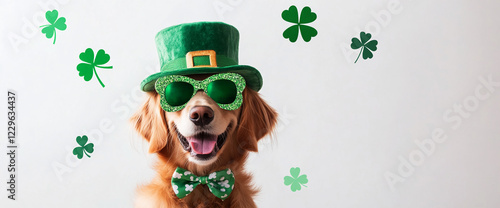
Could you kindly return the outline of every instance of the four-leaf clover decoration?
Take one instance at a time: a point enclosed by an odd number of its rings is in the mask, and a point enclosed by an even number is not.
[[[361,40],[357,39],[356,37],[352,38],[351,48],[353,49],[357,49],[361,48],[361,50],[355,62],[353,63],[356,63],[362,52],[363,54],[363,59],[372,58],[374,54],[370,51],[376,51],[378,42],[377,40],[373,40],[369,41],[371,38],[371,34],[369,33],[361,32],[360,35]]]
[[[50,24],[39,26],[41,27],[45,27],[42,29],[42,33],[44,33],[48,39],[54,37],[53,45],[54,43],[55,45],[56,37],[56,29],[63,31],[67,28],[67,25],[65,24],[66,20],[63,16],[58,19],[58,12],[57,10],[53,10],[51,11],[47,11],[45,15],[45,16],[47,20]]]
[[[91,48],[87,48],[85,52],[80,53],[79,57],[81,61],[87,62],[85,63],[81,63],[77,65],[77,69],[79,72],[79,76],[83,76],[85,81],[88,81],[92,79],[94,72],[96,76],[96,77],[103,88],[105,87],[105,86],[100,79],[96,71],[96,67],[106,69],[111,69],[114,67],[110,66],[100,66],[107,63],[110,59],[110,58],[109,54],[106,54],[104,50],[100,49],[97,53],[94,60],[94,52]]]
[[[310,23],[316,20],[317,16],[316,14],[312,12],[310,7],[304,7],[301,12],[299,20],[298,10],[296,6],[291,5],[288,10],[284,10],[281,15],[284,20],[288,22],[295,23],[294,25],[289,27],[283,32],[283,36],[285,39],[289,39],[292,43],[296,41],[300,30],[302,37],[305,42],[310,42],[311,38],[317,35],[317,30],[310,26],[304,24]]]
[[[81,138],[79,135],[76,139],[76,141],[80,146],[73,149],[73,154],[77,156],[78,159],[82,159],[84,154],[90,158],[90,155],[86,153],[93,153],[94,151],[94,144],[92,143],[88,143],[87,145],[88,139],[89,138],[85,135],[84,134]]]
[[[298,167],[293,168],[293,166],[290,170],[290,172],[291,176],[285,176],[284,179],[284,183],[286,186],[291,185],[291,189],[293,192],[302,190],[301,189],[301,186],[308,187],[304,184],[308,183],[307,175],[300,175],[300,168]]]

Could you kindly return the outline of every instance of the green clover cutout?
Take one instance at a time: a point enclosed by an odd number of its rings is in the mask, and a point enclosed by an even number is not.
[[[355,62],[353,63],[356,63],[362,52],[363,54],[363,59],[372,58],[374,54],[370,51],[376,51],[378,42],[377,40],[373,40],[369,41],[371,38],[371,34],[369,33],[361,32],[360,35],[361,40],[360,40],[356,38],[352,38],[351,48],[353,49],[357,49],[361,48],[361,50]]]
[[[80,146],[73,149],[73,154],[77,156],[78,159],[82,159],[84,154],[90,158],[91,156],[86,152],[91,153],[95,152],[94,151],[94,144],[92,143],[88,143],[87,145],[88,139],[89,138],[85,135],[81,136],[83,137],[78,136],[76,139],[76,141]]]
[[[100,49],[97,53],[94,60],[94,52],[91,48],[87,48],[85,52],[80,53],[79,57],[81,61],[87,62],[85,63],[81,63],[77,65],[77,69],[79,72],[79,76],[84,77],[85,82],[86,81],[90,81],[92,79],[94,72],[96,76],[96,77],[103,88],[105,87],[98,75],[96,69],[96,67],[104,69],[111,69],[114,67],[110,66],[100,66],[107,63],[110,59],[110,58],[109,54],[106,54],[104,50]]]
[[[295,23],[295,24],[286,29],[283,33],[283,37],[290,40],[291,43],[295,42],[298,38],[299,30],[302,37],[305,42],[310,42],[311,38],[316,36],[318,33],[316,29],[310,26],[304,24],[310,23],[316,20],[317,16],[316,14],[312,12],[310,7],[304,7],[301,12],[299,20],[298,10],[296,6],[291,5],[288,10],[284,10],[281,15],[283,19],[288,22]]]
[[[293,192],[302,190],[301,189],[301,186],[308,187],[304,184],[308,183],[307,175],[300,175],[300,168],[298,167],[293,168],[293,166],[290,170],[290,172],[291,176],[285,176],[284,179],[284,183],[286,186],[291,185],[291,189]]]
[[[54,43],[55,45],[56,37],[56,29],[63,31],[67,28],[67,25],[65,24],[66,20],[63,16],[58,19],[58,12],[57,10],[53,10],[51,11],[47,11],[45,15],[45,16],[47,20],[50,24],[39,26],[41,27],[45,27],[42,29],[42,33],[44,33],[48,39],[54,37],[53,45]]]

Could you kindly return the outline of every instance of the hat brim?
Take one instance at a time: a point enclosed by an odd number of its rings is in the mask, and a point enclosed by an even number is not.
[[[168,71],[159,72],[149,76],[141,82],[141,89],[146,92],[154,91],[155,85],[156,80],[163,76],[174,75],[185,75],[202,74],[206,74],[229,73],[230,72],[239,74],[245,78],[246,86],[258,92],[262,88],[263,82],[262,77],[259,71],[251,66],[243,65],[232,65],[234,66],[218,67],[207,67],[187,68]]]

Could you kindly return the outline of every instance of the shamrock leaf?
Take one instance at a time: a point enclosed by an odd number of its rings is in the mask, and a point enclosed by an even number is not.
[[[291,176],[285,176],[284,179],[284,183],[286,186],[291,185],[291,189],[293,192],[302,190],[301,189],[301,186],[308,187],[304,184],[308,183],[307,175],[300,175],[300,168],[298,167],[293,168],[293,166],[290,170],[290,172]]]
[[[285,39],[289,39],[291,42],[295,42],[297,40],[299,32],[299,25],[294,25],[288,28],[283,32],[283,36]]]
[[[300,15],[300,22],[298,23],[302,24],[311,23],[316,20],[317,16],[316,14],[311,11],[311,8],[306,6],[306,7],[303,8]]]
[[[102,87],[105,87],[98,75],[96,69],[96,67],[106,69],[112,69],[112,66],[100,66],[107,63],[110,59],[110,58],[109,54],[106,54],[104,50],[100,49],[97,53],[94,60],[94,52],[91,48],[87,48],[84,52],[80,53],[79,57],[81,61],[85,62],[86,63],[81,63],[77,65],[77,69],[79,72],[79,76],[83,77],[85,81],[90,81],[92,78],[94,73]]]
[[[310,42],[311,38],[316,36],[318,32],[315,28],[304,24],[310,23],[316,20],[317,16],[316,14],[312,12],[310,7],[304,7],[301,12],[299,20],[299,14],[296,6],[291,5],[288,10],[284,10],[281,15],[283,19],[288,22],[295,23],[283,32],[283,37],[290,40],[291,42],[295,42],[298,38],[299,30],[302,37],[305,42]]]
[[[73,154],[77,156],[78,159],[82,159],[84,154],[90,158],[90,155],[86,153],[93,153],[94,149],[94,144],[92,143],[87,144],[88,138],[86,135],[81,136],[83,137],[78,136],[76,139],[77,143],[81,146],[73,149]]]
[[[293,6],[290,6],[288,10],[284,10],[282,13],[282,18],[286,21],[293,23],[299,23],[298,15],[298,11],[296,6],[292,5]]]
[[[376,51],[378,42],[377,40],[368,41],[372,38],[370,33],[361,32],[360,35],[360,40],[356,38],[352,38],[351,48],[353,49],[357,49],[361,48],[361,50],[355,62],[353,63],[356,63],[362,52],[363,56],[363,59],[371,58],[374,56],[373,55],[372,51]]]
[[[50,24],[39,26],[43,27],[42,32],[49,39],[53,37],[54,37],[53,45],[54,43],[55,45],[56,37],[56,29],[63,31],[67,28],[67,25],[65,24],[66,20],[64,17],[62,17],[58,19],[58,12],[57,10],[53,10],[51,11],[47,11],[45,15],[45,16],[47,20]]]
[[[305,25],[300,25],[300,31],[302,35],[302,37],[305,42],[309,42],[311,39],[313,37],[317,35],[317,30],[312,27]]]

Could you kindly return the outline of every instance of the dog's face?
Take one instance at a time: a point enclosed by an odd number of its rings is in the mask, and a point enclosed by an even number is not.
[[[230,111],[221,109],[204,91],[198,91],[194,97],[189,101],[184,109],[176,112],[165,112],[169,127],[174,129],[179,143],[178,147],[183,147],[185,157],[191,162],[201,165],[208,165],[217,160],[217,153],[222,150],[228,137],[232,135],[238,122],[238,118],[240,114],[240,109]]]
[[[216,102],[209,97],[205,92],[199,91],[191,98],[182,110],[174,112],[163,111],[160,106],[160,96],[156,93],[149,93],[149,97],[143,107],[131,119],[137,130],[150,144],[149,152],[158,153],[162,159],[177,166],[200,170],[215,168],[214,166],[225,166],[245,156],[247,151],[257,151],[257,141],[266,135],[275,127],[277,113],[261,99],[257,92],[246,88],[243,93],[243,103],[241,107],[232,111],[221,109]],[[199,80],[205,79],[209,75],[195,75],[191,78]]]

